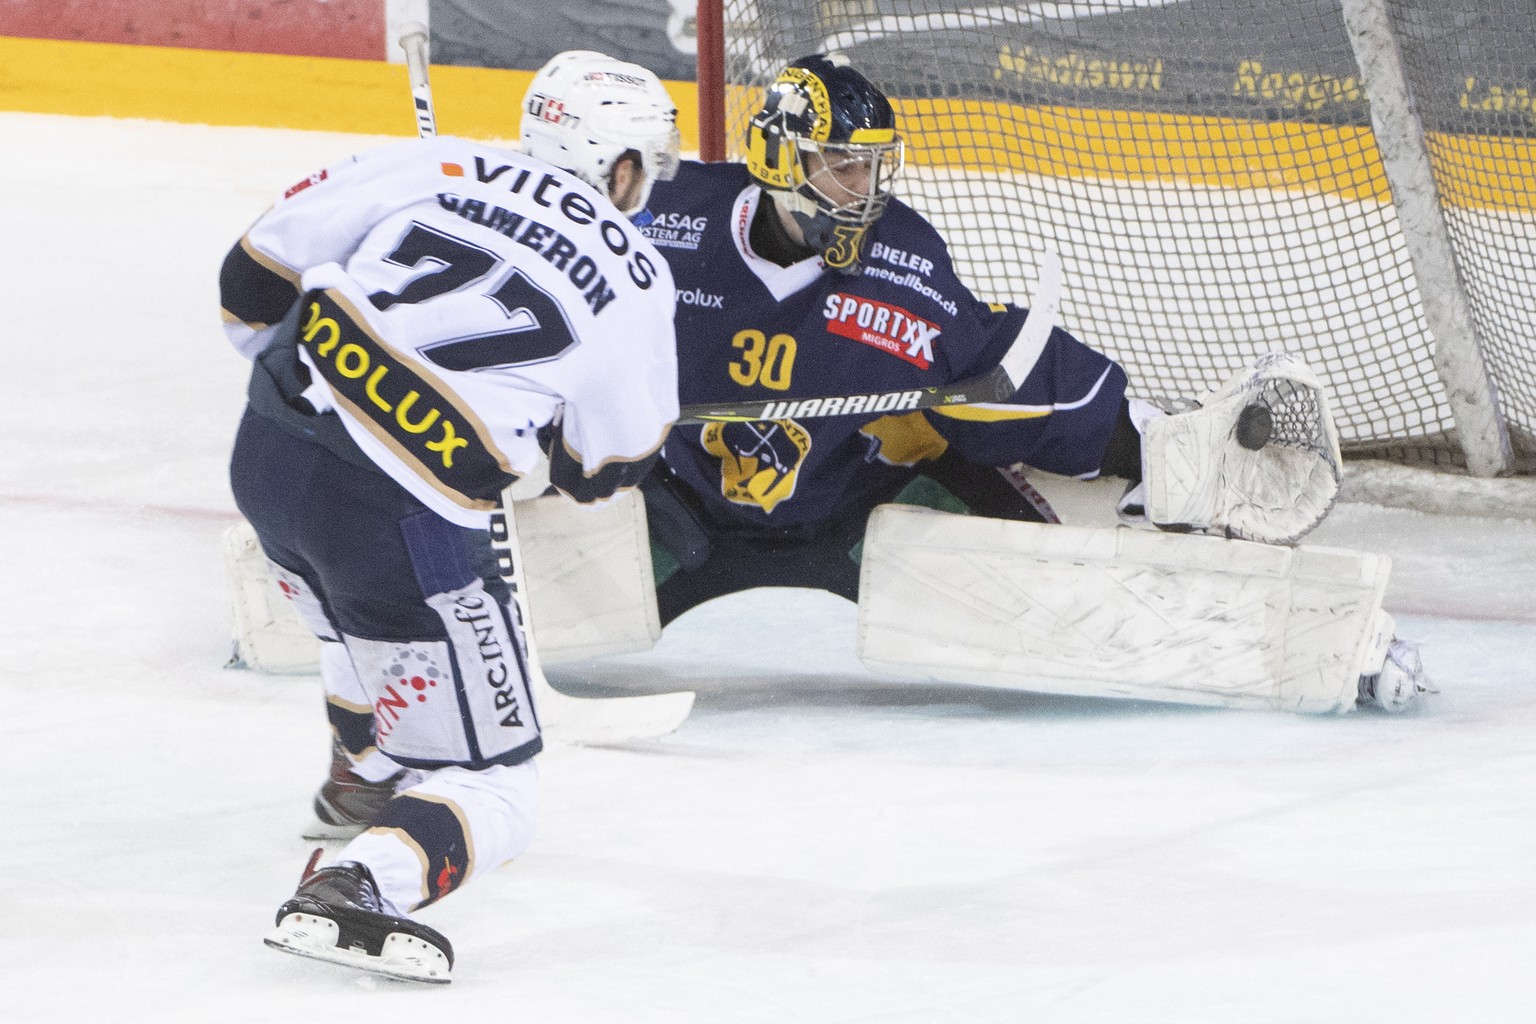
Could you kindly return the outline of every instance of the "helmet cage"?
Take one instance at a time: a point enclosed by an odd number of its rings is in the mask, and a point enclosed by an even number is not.
[[[809,198],[834,221],[845,224],[869,225],[880,217],[892,195],[894,183],[904,164],[904,143],[898,138],[887,142],[865,143],[826,143],[796,138],[793,150],[799,184],[795,191]]]
[[[769,89],[763,106],[748,127],[747,168],[754,178],[769,189],[801,197],[834,222],[845,225],[870,225],[884,212],[904,163],[904,144],[895,131],[894,113],[883,94],[853,69],[841,53],[805,57],[788,65]]]

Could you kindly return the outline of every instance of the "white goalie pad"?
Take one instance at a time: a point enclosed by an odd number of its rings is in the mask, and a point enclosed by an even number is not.
[[[1039,692],[1320,713],[1349,711],[1356,703],[1363,672],[1379,672],[1392,631],[1391,619],[1379,610],[1391,565],[1385,556],[1341,549],[1281,547],[1201,536],[1014,522],[884,505],[873,513],[865,540],[859,606],[859,655],[872,670],[937,680]]]
[[[318,672],[318,640],[269,571],[268,563],[251,526],[243,519],[227,529],[222,538],[224,560],[230,587],[230,607],[234,644],[230,665],[276,674],[313,674]]]
[[[547,664],[646,651],[653,647],[661,634],[644,501],[638,490],[621,491],[602,505],[583,505],[559,494],[515,502],[515,522],[528,582],[531,625],[542,663]]]
[[[1320,523],[1336,501],[1342,479],[1342,460],[1326,387],[1321,378],[1294,357],[1277,353],[1262,357],[1255,366],[1201,400],[1198,409],[1152,419],[1142,441],[1147,518],[1154,524],[1208,530],[1224,536],[1267,543],[1294,543]]]
[[[542,663],[548,664],[643,651],[654,646],[660,631],[644,506],[638,491],[624,491],[600,506],[580,505],[558,494],[516,502],[515,519],[526,568],[531,625]],[[271,673],[318,673],[318,642],[273,581],[253,530],[244,520],[227,530],[224,539],[226,566],[230,577],[235,653],[231,663]]]

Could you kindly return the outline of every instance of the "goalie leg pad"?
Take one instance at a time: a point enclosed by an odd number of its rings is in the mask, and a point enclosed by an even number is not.
[[[560,494],[515,503],[515,521],[528,588],[529,615],[540,662],[546,664],[645,651],[653,647],[661,633],[644,501],[639,491],[626,489],[600,505],[582,505]]]
[[[268,561],[250,524],[242,520],[228,528],[223,535],[223,554],[230,587],[230,606],[234,645],[230,665],[277,674],[312,674],[318,670],[316,630],[305,622],[310,619],[330,636],[335,637],[307,583]],[[279,590],[286,578],[289,589]],[[299,608],[299,601],[314,607]]]
[[[1321,713],[1348,711],[1355,706],[1363,667],[1377,651],[1381,604],[1391,563],[1383,556],[1339,549],[1280,547],[1200,536],[1028,524],[882,505],[871,518],[865,545],[859,605],[858,654],[871,669],[938,680],[1040,692]]]

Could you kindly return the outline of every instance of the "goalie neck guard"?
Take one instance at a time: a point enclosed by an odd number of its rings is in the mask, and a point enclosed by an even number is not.
[[[750,122],[747,137],[747,170],[796,221],[809,247],[821,253],[828,266],[850,272],[856,267],[866,230],[883,214],[904,161],[903,143],[895,131],[895,114],[887,97],[851,66],[845,56],[837,52],[808,56],[791,62],[768,90],[763,107]]]
[[[620,210],[630,217],[644,210],[653,182],[674,178],[679,165],[680,140],[673,103],[656,75],[639,65],[623,62],[595,51],[576,50],[557,54],[535,75],[524,98],[520,140],[524,153],[571,172],[606,195],[611,195],[610,180],[615,165],[628,153],[637,156],[644,178],[636,198]]]

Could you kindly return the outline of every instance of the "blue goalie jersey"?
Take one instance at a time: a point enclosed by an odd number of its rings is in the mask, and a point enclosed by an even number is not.
[[[657,184],[647,207],[655,219],[642,230],[668,259],[676,283],[679,398],[684,405],[752,400],[794,400],[937,386],[993,368],[1023,326],[1024,308],[980,303],[958,279],[941,236],[912,209],[895,200],[867,233],[862,262],[851,275],[830,270],[816,255],[784,268],[754,253],[749,240],[759,203],[770,202],[741,165],[685,163],[674,181]],[[1096,473],[1109,441],[1125,387],[1123,370],[1058,327],[1018,393],[1009,402],[903,413],[862,412],[840,416],[676,426],[662,449],[665,462],[700,498],[712,522],[724,528],[804,528],[829,519],[865,514],[947,449],[975,463],[998,466],[1018,463],[1073,477]]]

